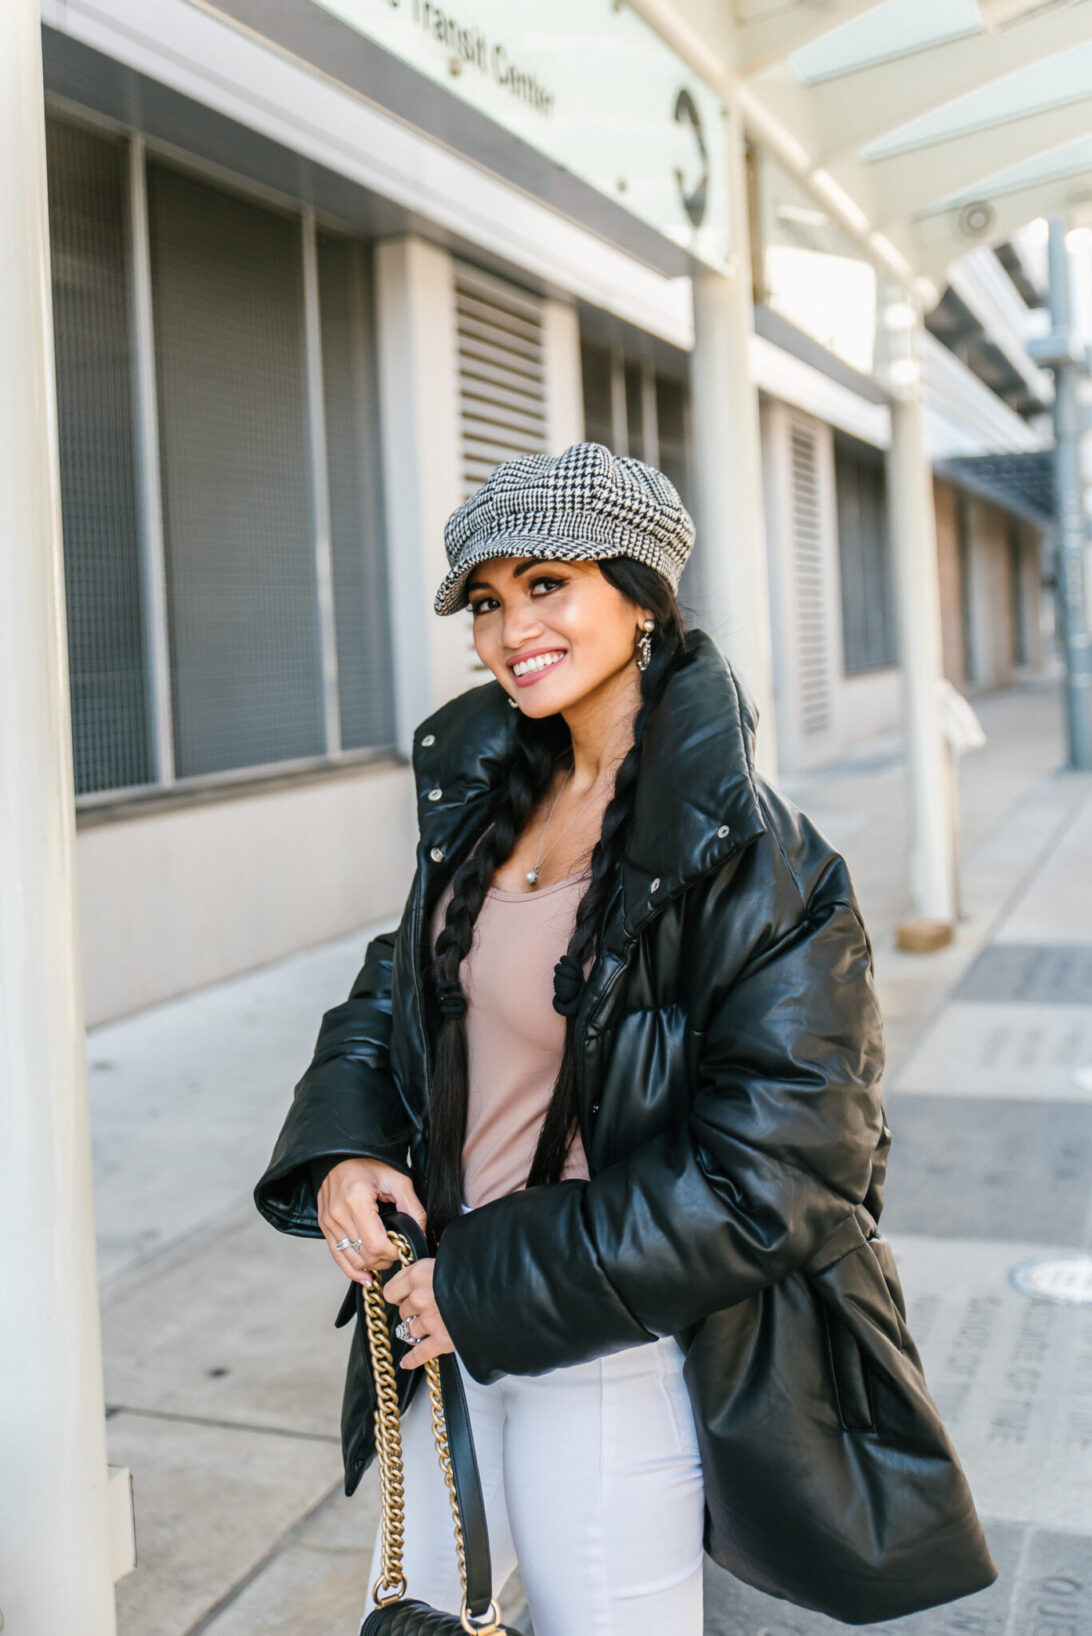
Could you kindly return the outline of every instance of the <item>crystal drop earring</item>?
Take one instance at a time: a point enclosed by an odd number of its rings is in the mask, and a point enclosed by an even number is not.
[[[655,629],[655,621],[650,618],[643,621],[643,627],[644,634],[640,638],[637,644],[637,655],[636,662],[639,669],[643,671],[648,667],[651,657],[651,634]]]

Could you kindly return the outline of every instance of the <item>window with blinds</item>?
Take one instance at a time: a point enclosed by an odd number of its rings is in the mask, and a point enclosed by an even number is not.
[[[144,785],[154,776],[149,721],[139,499],[136,464],[135,416],[126,209],[128,147],[121,139],[50,120],[47,125],[48,183],[66,601],[75,784],[77,794]]]
[[[837,432],[834,441],[835,476],[845,672],[849,675],[897,663],[891,553],[888,527],[884,457],[881,452]]]
[[[154,785],[158,731],[170,741],[162,762],[183,780],[391,746],[393,739],[393,692],[379,462],[370,245],[357,237],[321,230],[316,234],[317,296],[304,291],[305,219],[156,158],[131,172],[128,140],[52,114],[47,122],[54,310],[76,793],[88,795]],[[321,618],[317,486],[328,501],[332,622]],[[133,292],[140,271],[151,291],[152,340],[138,327]],[[142,465],[137,426],[156,429],[158,486]],[[130,186],[147,189],[147,250],[135,231]],[[154,403],[138,402],[139,382],[155,380]],[[162,571],[164,609],[146,593]],[[159,529],[144,525],[145,504],[162,530],[162,564],[157,558]],[[150,665],[151,648],[167,655],[167,666]],[[337,672],[336,703],[322,681]],[[304,322],[307,299],[318,306],[314,323]],[[315,452],[325,448],[325,470],[313,471]],[[169,698],[155,691],[169,674]]]

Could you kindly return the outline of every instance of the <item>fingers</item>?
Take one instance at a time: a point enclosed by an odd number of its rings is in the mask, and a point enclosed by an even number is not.
[[[364,1186],[353,1189],[348,1210],[343,1203],[338,1210],[320,1214],[319,1221],[332,1256],[347,1276],[365,1284],[371,1284],[370,1274],[379,1268],[389,1266],[399,1260],[395,1248],[384,1229],[375,1204],[375,1192]],[[340,1249],[335,1248],[339,1241],[348,1238],[351,1244]],[[353,1247],[359,1239],[359,1248]]]
[[[407,1369],[417,1368],[443,1353],[454,1352],[454,1346],[445,1331],[440,1333],[427,1336],[411,1348],[400,1361],[400,1367]]]
[[[363,1265],[358,1255],[350,1249],[340,1250],[335,1247],[336,1239],[327,1237],[328,1248],[334,1260],[349,1279],[359,1282],[365,1287],[370,1287],[373,1281],[372,1275]],[[339,1233],[339,1239],[348,1235]]]
[[[385,1185],[379,1192],[378,1196],[386,1202],[392,1202],[398,1210],[414,1219],[423,1232],[427,1232],[427,1215],[416,1193],[410,1178],[393,1171]]]
[[[380,1218],[378,1200],[389,1202],[416,1221],[423,1232],[427,1230],[427,1217],[409,1177],[389,1166],[371,1165],[366,1161],[346,1161],[344,1165],[333,1166],[320,1186],[316,1200],[318,1221],[333,1259],[348,1278],[368,1287],[379,1269],[398,1264],[400,1257]]]
[[[425,1302],[429,1301],[432,1292],[434,1260],[429,1258],[403,1267],[385,1283],[384,1292],[386,1299],[393,1303],[402,1304],[411,1294],[423,1298],[417,1302],[417,1310],[423,1310]]]

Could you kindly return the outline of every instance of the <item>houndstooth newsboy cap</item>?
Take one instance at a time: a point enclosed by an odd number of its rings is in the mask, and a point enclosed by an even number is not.
[[[655,568],[676,591],[681,572],[694,543],[695,526],[674,485],[663,473],[634,457],[617,456],[597,441],[573,444],[560,455],[526,454],[499,465],[484,483],[448,518],[443,535],[450,568],[437,591],[433,607],[438,614],[453,613],[467,604],[466,581],[472,567],[485,560],[506,555],[560,561],[583,561],[628,556]]]

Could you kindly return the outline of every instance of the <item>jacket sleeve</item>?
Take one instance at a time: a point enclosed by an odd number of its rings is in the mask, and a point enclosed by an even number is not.
[[[436,1301],[458,1353],[475,1379],[486,1383],[505,1373],[537,1374],[673,1333],[747,1297],[805,1264],[867,1193],[872,1158],[883,1129],[880,1084],[885,1055],[868,935],[854,902],[836,894],[825,902],[820,887],[795,924],[747,963],[713,1006],[705,1035],[691,1110],[684,1125],[656,1137],[592,1177],[522,1190],[490,1202],[450,1223],[440,1240],[434,1272]]]
[[[407,1150],[412,1127],[390,1069],[389,1052],[392,1009],[392,963],[396,930],[374,937],[346,1001],[323,1014],[312,1061],[298,1083],[267,1168],[254,1188],[253,1198],[259,1212],[279,1231],[320,1238],[313,1178],[322,1168],[311,1163],[321,1158],[328,1167],[342,1157],[374,1157],[408,1174]]]

